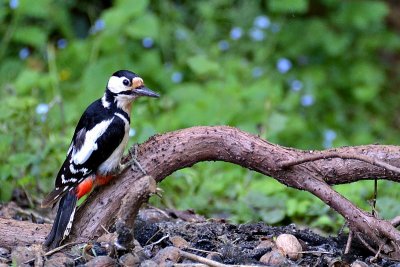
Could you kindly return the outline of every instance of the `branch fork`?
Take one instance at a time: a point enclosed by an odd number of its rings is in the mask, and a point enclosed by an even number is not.
[[[333,189],[330,185],[349,183],[376,177],[399,182],[400,176],[400,152],[400,148],[396,146],[372,145],[339,148],[322,151],[306,151],[283,147],[268,142],[256,136],[232,127],[222,126],[213,127],[194,127],[154,136],[138,147],[137,156],[141,166],[147,171],[146,177],[137,169],[129,169],[108,185],[93,192],[77,212],[72,234],[69,241],[77,242],[97,239],[104,232],[104,228],[109,229],[117,219],[123,221],[127,227],[132,227],[136,215],[142,203],[147,201],[150,194],[155,192],[156,184],[175,171],[195,164],[202,161],[224,161],[233,163],[271,177],[288,186],[312,193],[344,217],[355,236],[361,234],[371,247],[385,256],[400,260],[400,233],[389,221],[381,220],[358,208],[348,200]],[[42,242],[50,229],[50,225],[36,225],[31,223],[0,219],[0,235],[4,237],[0,241],[0,246],[10,247],[21,244]],[[37,227],[38,231],[29,238],[13,239],[13,225],[22,225],[26,227]],[[14,235],[22,235],[20,231]]]

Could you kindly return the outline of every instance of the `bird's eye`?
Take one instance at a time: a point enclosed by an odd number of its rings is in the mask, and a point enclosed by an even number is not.
[[[129,86],[130,84],[129,80],[128,79],[124,79],[123,82],[123,83],[125,86]]]

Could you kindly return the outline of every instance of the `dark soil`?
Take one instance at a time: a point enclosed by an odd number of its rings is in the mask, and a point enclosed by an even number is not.
[[[347,239],[345,235],[338,237],[324,237],[317,234],[308,229],[300,229],[293,224],[282,227],[274,227],[261,223],[252,223],[237,225],[223,221],[207,220],[189,211],[162,210],[152,208],[141,210],[137,218],[134,232],[135,242],[132,238],[132,230],[117,226],[109,231],[114,233],[107,234],[88,244],[81,244],[68,247],[62,251],[45,257],[38,257],[38,252],[29,248],[17,248],[11,251],[0,247],[0,267],[6,266],[11,263],[11,258],[19,266],[136,266],[191,266],[195,263],[201,263],[201,260],[191,260],[179,254],[179,251],[183,251],[224,264],[231,265],[305,266],[400,266],[397,262],[381,259],[371,262],[373,255],[354,242],[350,253],[344,256],[343,252]],[[276,237],[284,233],[294,235],[300,243],[302,248],[301,258],[292,260],[284,256],[282,251],[275,246]],[[26,264],[30,259],[36,259]]]

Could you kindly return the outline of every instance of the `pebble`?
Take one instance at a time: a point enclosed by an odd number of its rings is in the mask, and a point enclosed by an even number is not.
[[[49,259],[44,262],[44,267],[50,267],[67,266],[74,266],[74,260],[71,258],[70,258],[63,253],[59,252],[52,255]]]
[[[212,252],[208,254],[206,258],[212,260],[219,262],[222,262],[223,260],[221,254],[216,252]]]
[[[118,237],[117,233],[113,232],[115,233],[106,233],[101,236],[97,239],[97,242],[103,242],[112,243],[112,244],[116,242]]]
[[[278,249],[284,253],[282,254],[288,257],[288,258],[292,260],[296,260],[302,257],[302,254],[299,252],[302,252],[302,247],[300,243],[297,238],[293,235],[289,234],[282,234],[277,237],[276,242],[275,242]]]
[[[84,265],[87,267],[100,267],[98,266],[105,267],[112,267],[117,266],[117,262],[116,264],[115,260],[108,256],[98,256],[89,261]]]
[[[168,261],[175,263],[179,260],[180,256],[179,249],[175,247],[171,246],[165,248],[160,250],[154,258],[153,260],[160,265],[160,266],[165,264]]]
[[[30,264],[26,264],[24,263],[30,260],[36,258],[36,253],[38,248],[34,246],[18,246],[12,251],[11,256],[12,261],[14,262],[16,266],[30,266]]]
[[[130,253],[129,253],[122,255],[119,259],[119,263],[123,266],[130,266],[135,267],[140,265],[140,259],[138,255]]]
[[[268,252],[261,257],[259,261],[262,263],[269,265],[276,266],[278,266],[282,265],[287,262],[287,260],[284,255],[280,252],[276,250],[275,250]]]
[[[9,255],[10,253],[10,251],[6,248],[0,247],[0,256],[4,256],[2,257]]]
[[[188,241],[187,241],[181,237],[179,236],[173,236],[169,238],[174,247],[176,247],[180,249],[184,249],[189,247],[189,245]]]
[[[355,261],[349,266],[354,267],[367,267],[370,266],[366,263],[362,261],[358,260]]]
[[[140,267],[155,267],[160,266],[154,261],[150,260],[147,260],[143,261],[140,265]]]

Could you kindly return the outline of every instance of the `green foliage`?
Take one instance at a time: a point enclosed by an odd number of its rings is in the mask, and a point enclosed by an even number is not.
[[[139,101],[134,106],[132,126],[136,133],[131,142],[143,142],[152,134],[198,125],[232,125],[282,145],[305,149],[321,149],[334,146],[357,145],[380,142],[396,144],[399,127],[396,110],[399,100],[396,90],[399,83],[399,64],[393,56],[400,48],[400,37],[385,21],[390,9],[386,2],[363,0],[357,1],[309,0],[229,1],[139,1],[117,0],[110,7],[105,3],[92,4],[86,1],[61,1],[39,0],[33,5],[27,0],[4,1],[0,13],[0,30],[2,38],[0,45],[0,170],[0,199],[9,200],[11,189],[17,186],[39,195],[49,191],[63,159],[79,116],[88,104],[101,96],[109,75],[117,69],[130,69],[140,74],[148,86],[163,95],[158,101]],[[192,208],[209,216],[228,217],[235,221],[263,220],[271,224],[291,221],[320,227],[328,231],[336,229],[342,220],[323,203],[306,193],[293,190],[253,172],[226,163],[202,163],[173,174],[160,185],[166,190],[163,200],[153,199],[153,203],[179,208]],[[363,182],[351,186],[343,185],[337,189],[363,208],[368,209],[367,200],[372,197],[372,182]],[[397,185],[381,181],[386,196],[378,202],[385,217],[394,216],[384,206],[392,207],[397,195]]]

